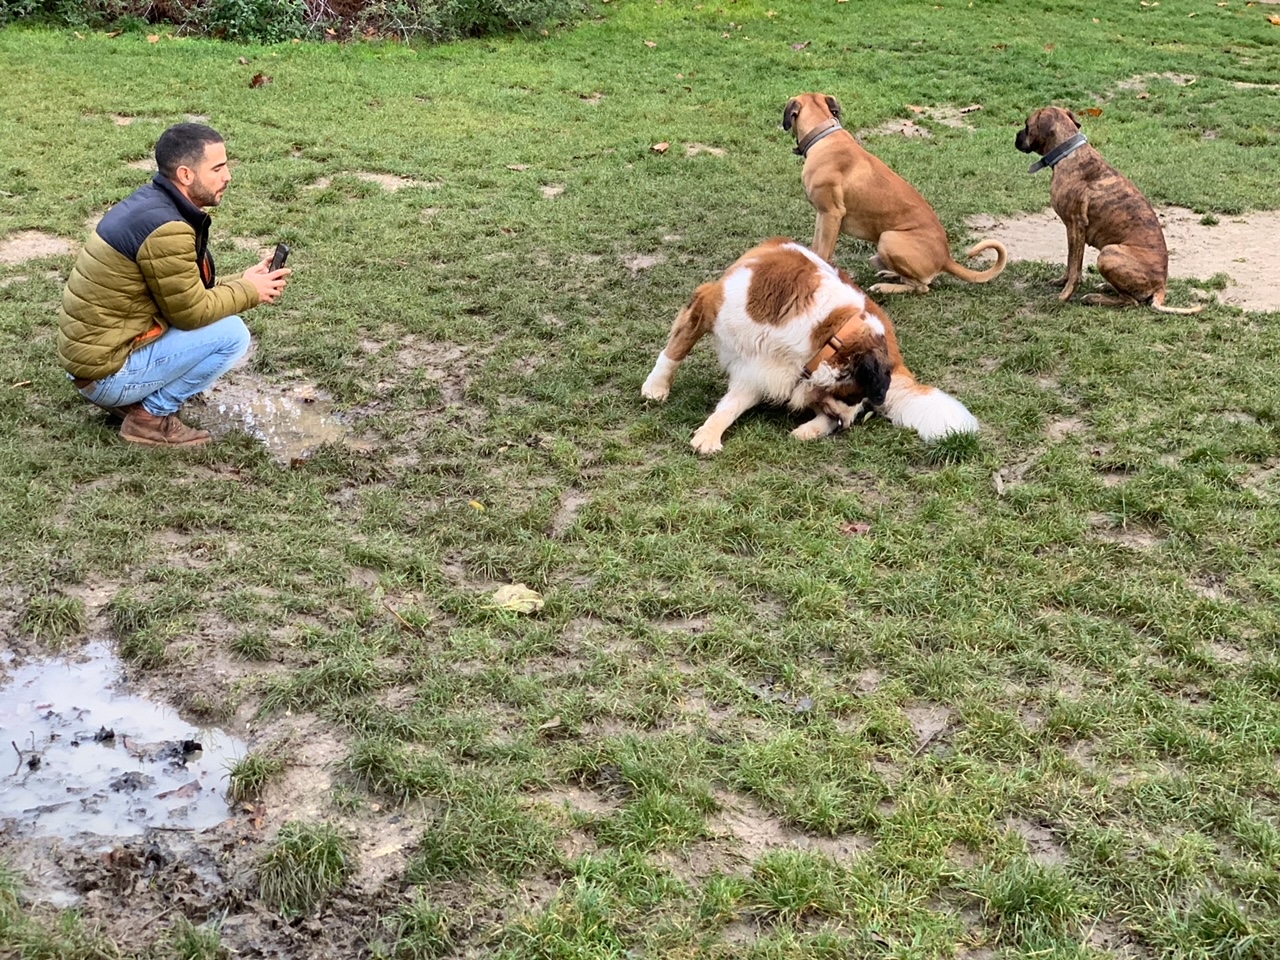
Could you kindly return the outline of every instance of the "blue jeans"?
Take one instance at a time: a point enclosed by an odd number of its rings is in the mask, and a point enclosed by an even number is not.
[[[123,407],[139,403],[152,415],[160,417],[175,413],[189,399],[209,387],[232,367],[246,352],[250,343],[250,333],[239,316],[233,315],[201,328],[188,331],[173,328],[133,352],[119,371],[91,384],[80,391],[85,398],[102,407]]]

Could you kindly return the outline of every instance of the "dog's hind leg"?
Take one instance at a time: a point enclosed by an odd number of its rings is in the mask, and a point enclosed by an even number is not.
[[[681,309],[674,322],[666,345],[659,355],[654,367],[641,388],[642,397],[649,400],[662,401],[668,397],[671,384],[680,365],[699,340],[712,328],[718,307],[714,302],[716,286],[712,284],[704,284],[697,289],[690,303]]]
[[[871,263],[877,267],[879,276],[890,282],[876,283],[869,288],[871,292],[883,294],[912,293],[926,293],[929,289],[929,282],[918,278],[927,277],[931,280],[938,270],[930,264],[917,261],[922,258],[905,234],[888,231],[880,235],[877,244],[878,251]]]
[[[722,437],[725,430],[735,422],[742,413],[758,404],[764,397],[763,393],[753,385],[731,383],[729,391],[721,400],[713,413],[696,432],[690,443],[696,452],[709,455],[718,452],[722,449]]]

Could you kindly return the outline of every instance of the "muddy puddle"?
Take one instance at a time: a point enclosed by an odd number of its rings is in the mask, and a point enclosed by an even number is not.
[[[14,670],[0,688],[0,744],[9,755],[0,775],[0,833],[10,836],[80,838],[136,836],[152,828],[196,832],[214,826],[229,817],[226,795],[229,765],[246,753],[246,744],[214,728],[194,728],[170,709],[127,690],[119,662],[105,643],[87,645],[82,662],[56,659],[33,662]]]
[[[349,429],[334,411],[331,402],[319,395],[314,387],[305,384],[287,387],[266,383],[242,371],[234,371],[204,393],[204,407],[197,412],[201,425],[218,437],[234,430],[240,430],[262,441],[273,458],[285,466],[308,458],[318,446],[328,443],[354,446]]]

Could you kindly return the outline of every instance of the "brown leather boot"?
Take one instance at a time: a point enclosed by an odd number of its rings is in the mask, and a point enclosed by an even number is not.
[[[152,446],[176,446],[187,447],[205,444],[210,440],[210,432],[185,425],[175,414],[159,417],[152,415],[139,404],[129,411],[122,424],[120,432],[121,438],[129,442]]]

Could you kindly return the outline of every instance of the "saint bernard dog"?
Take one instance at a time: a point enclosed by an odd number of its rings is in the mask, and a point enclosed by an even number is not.
[[[742,255],[718,280],[700,285],[675,320],[667,342],[640,392],[646,400],[665,401],[679,365],[705,333],[716,339],[720,362],[729,375],[729,389],[707,421],[695,433],[690,443],[699,454],[720,452],[724,432],[744,412],[763,401],[786,402],[793,410],[812,409],[816,416],[791,432],[801,440],[817,439],[849,425],[869,412],[878,412],[897,426],[915,429],[926,442],[954,433],[978,432],[978,421],[959,401],[939,389],[918,383],[903,361],[889,316],[857,287],[847,275],[805,247],[786,238],[772,238]]]

